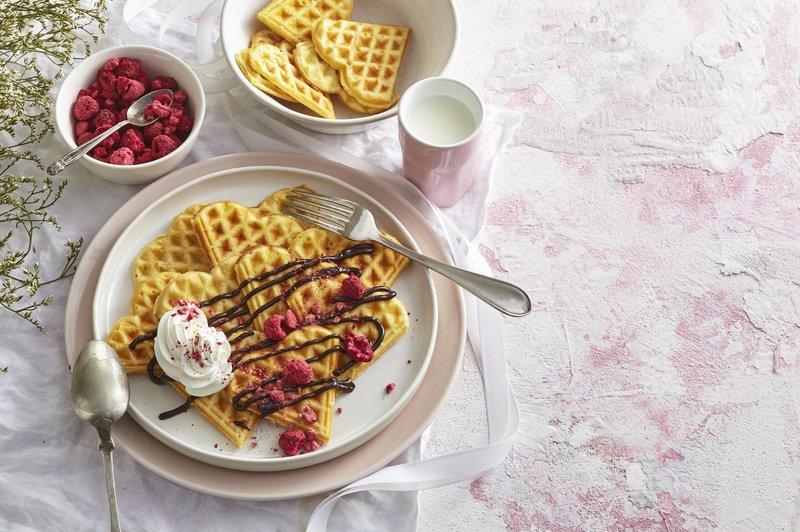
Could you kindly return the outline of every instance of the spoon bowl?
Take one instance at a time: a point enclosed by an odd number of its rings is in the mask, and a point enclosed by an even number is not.
[[[107,343],[97,340],[92,340],[82,349],[74,365],[71,384],[71,397],[74,409],[79,418],[96,428],[100,440],[99,448],[103,454],[107,489],[109,501],[111,528],[112,532],[120,530],[115,488],[113,466],[111,455],[114,445],[111,435],[111,428],[126,412],[129,402],[129,383],[123,367],[115,352]]]

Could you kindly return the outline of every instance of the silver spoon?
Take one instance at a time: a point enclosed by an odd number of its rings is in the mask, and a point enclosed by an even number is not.
[[[96,428],[100,439],[99,448],[103,454],[107,493],[109,499],[111,532],[119,532],[120,528],[116,497],[113,466],[111,455],[114,445],[111,435],[111,426],[125,414],[129,401],[129,386],[127,376],[114,350],[107,343],[97,340],[91,340],[81,351],[73,367],[71,387],[71,396],[74,410],[80,419]]]
[[[73,163],[116,131],[125,126],[131,124],[139,127],[150,125],[159,119],[159,116],[151,119],[146,118],[144,111],[148,104],[152,103],[158,94],[169,94],[171,106],[174,95],[170,89],[160,89],[146,94],[139,98],[128,107],[126,118],[94,138],[77,147],[47,168],[48,175],[55,175],[62,171],[65,167]]]

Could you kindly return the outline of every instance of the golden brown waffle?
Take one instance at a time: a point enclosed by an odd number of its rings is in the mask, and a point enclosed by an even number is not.
[[[251,84],[261,91],[273,96],[279,97],[288,101],[294,101],[294,99],[258,73],[250,64],[250,48],[242,50],[236,54],[236,62],[242,72]]]
[[[280,189],[263,199],[256,208],[259,215],[264,216],[270,214],[282,214],[283,205],[288,195],[292,193],[292,190],[297,189],[313,192],[311,189],[304,185],[299,185],[299,186]],[[299,222],[305,227],[306,227],[305,222]]]
[[[284,51],[291,54],[295,45],[285,40],[278,34],[268,28],[265,28],[251,35],[250,48],[254,47],[260,44],[272,44]]]
[[[253,316],[253,328],[261,332],[264,328],[264,321],[272,314],[285,314],[287,307],[280,297],[283,290],[288,287],[287,282],[275,283],[251,295],[250,294],[256,287],[265,285],[275,280],[278,276],[260,281],[248,282],[260,275],[278,268],[296,259],[285,248],[272,246],[258,246],[241,255],[235,266],[236,280],[243,285],[243,292],[247,297],[247,305],[250,312]],[[267,309],[259,312],[262,307],[273,300],[277,301]]]
[[[221,391],[209,396],[197,398],[192,404],[202,416],[234,443],[240,447],[246,442],[249,435],[258,422],[260,417],[257,413],[247,410],[238,410],[232,405],[236,389],[246,386],[250,379],[247,374],[235,371],[230,385]],[[264,340],[263,335],[255,334],[239,342],[233,348],[237,349],[249,346]],[[190,396],[179,382],[171,382],[172,387],[178,391],[185,399]]]
[[[297,44],[293,52],[294,62],[300,72],[309,83],[321,91],[331,94],[336,94],[343,91],[339,81],[339,72],[321,59],[315,51],[313,43],[309,42],[302,42]]]
[[[353,4],[352,0],[273,0],[257,13],[256,17],[266,26],[274,31],[293,44],[304,41],[309,41],[312,28],[317,21],[324,18],[335,20],[342,19],[349,19]]]
[[[384,111],[395,104],[399,99],[399,94],[395,89],[389,103],[383,106],[371,106],[362,104],[352,96],[342,89],[337,95],[346,106],[354,111],[366,114],[375,114]]]
[[[249,247],[268,244],[286,247],[303,228],[296,219],[283,215],[274,215],[260,216],[257,209],[247,207],[231,201],[221,201],[207,205],[197,213],[193,220],[196,235],[211,264],[217,264],[225,258],[233,255],[238,256]]]
[[[164,287],[155,302],[153,312],[156,322],[166,313],[176,306],[179,300],[201,304],[201,308],[209,320],[220,314],[227,312],[236,305],[240,298],[235,296],[222,298],[212,304],[202,304],[222,294],[233,294],[238,287],[234,269],[238,257],[232,256],[222,261],[209,272],[188,272],[178,275]],[[247,309],[243,308],[239,316],[226,319],[220,323],[209,322],[225,331],[234,328],[249,317]]]
[[[132,264],[134,287],[157,273],[170,271],[180,273],[190,271],[207,271],[211,268],[197,239],[192,224],[192,217],[204,206],[199,204],[188,207],[174,219],[167,232],[161,235],[144,247]]]
[[[340,20],[323,19],[314,27],[312,38],[316,50],[323,59],[340,72],[340,81],[344,90],[364,106],[388,106],[392,100],[395,83],[410,29],[405,27]]]
[[[401,272],[409,262],[407,258],[379,244],[371,243],[374,247],[374,251],[366,255],[357,255],[343,261],[341,265],[360,269],[362,283],[366,286],[391,286]],[[323,229],[314,227],[306,230],[296,236],[288,248],[291,253],[300,258],[314,258],[324,255],[328,256],[337,254],[343,250],[353,246],[357,243],[334,234]],[[386,237],[396,241],[393,236],[383,233]]]
[[[244,285],[243,291],[248,294],[247,304],[254,317],[253,323],[256,330],[263,330],[264,321],[272,315],[285,315],[287,308],[291,309],[300,322],[316,322],[336,314],[339,309],[334,298],[341,295],[342,281],[350,274],[342,273],[315,278],[313,273],[336,267],[335,263],[323,261],[301,270],[299,265],[287,268],[268,277],[263,277],[266,273],[278,270],[285,265],[298,262],[294,256],[283,248],[262,246],[250,250],[241,257],[236,266],[238,281]],[[348,330],[364,336],[375,342],[380,332],[372,321],[354,323],[346,319],[364,316],[370,316],[379,320],[385,329],[383,342],[375,352],[377,357],[406,332],[408,325],[408,317],[402,304],[396,297],[386,300],[366,301],[362,303],[343,303],[350,308],[341,314],[339,324],[329,323],[323,326],[343,336]],[[370,364],[361,362],[348,372],[348,376],[355,378]],[[390,293],[388,291],[379,291],[378,295]],[[288,276],[293,271],[297,271],[296,275]],[[259,276],[259,280],[248,282]],[[288,298],[281,297],[288,293]]]
[[[248,398],[259,392],[257,388],[271,378],[280,375],[286,363],[293,359],[307,360],[313,371],[313,381],[330,378],[334,369],[338,367],[340,351],[334,348],[340,345],[340,339],[323,327],[311,326],[290,332],[282,341],[267,349],[258,350],[248,354],[240,363],[242,378],[237,380],[229,389],[236,393],[245,392],[249,386],[253,390],[242,397]],[[269,414],[268,419],[285,426],[314,430],[322,441],[330,441],[335,396],[337,391],[333,388],[307,398]],[[300,416],[305,408],[311,408],[317,416],[316,423],[309,423]],[[318,389],[322,385],[300,388],[300,395],[305,395]],[[250,405],[254,412],[260,412],[258,401]],[[264,406],[270,406],[271,400],[266,397]],[[310,359],[322,356],[318,361]],[[326,355],[322,354],[331,351]]]
[[[250,64],[257,72],[295,100],[324,118],[336,118],[332,102],[328,96],[307,83],[303,78],[300,72],[291,61],[291,56],[273,45],[267,44],[262,44],[250,49]]]
[[[150,277],[135,288],[131,303],[131,313],[117,321],[107,337],[107,341],[115,351],[120,359],[127,373],[142,373],[146,372],[148,364],[154,353],[152,339],[139,343],[133,350],[129,346],[135,339],[141,335],[155,332],[159,320],[154,316],[154,310],[156,299],[163,289],[174,279],[180,275],[175,272],[161,272]]]

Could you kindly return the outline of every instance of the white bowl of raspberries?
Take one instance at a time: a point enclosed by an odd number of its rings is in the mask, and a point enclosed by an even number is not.
[[[128,106],[147,92],[164,88],[172,89],[174,96],[169,108],[161,113],[159,120],[145,127],[127,126],[112,135],[81,158],[80,162],[93,173],[112,182],[129,185],[147,183],[168,173],[184,160],[196,140],[205,113],[205,96],[199,80],[190,67],[174,55],[154,47],[130,45],[111,48],[94,53],[77,65],[63,81],[56,98],[54,115],[57,129],[70,149],[86,142],[125,118]]]

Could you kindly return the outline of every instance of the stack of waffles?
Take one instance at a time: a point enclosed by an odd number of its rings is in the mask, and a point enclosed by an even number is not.
[[[134,287],[130,314],[117,321],[106,339],[116,351],[128,373],[149,373],[154,382],[168,382],[199,412],[237,446],[242,446],[259,420],[265,417],[281,426],[314,432],[321,442],[330,442],[335,398],[341,391],[353,391],[353,381],[407,331],[409,317],[390,287],[407,264],[407,259],[379,245],[355,243],[280,213],[282,203],[290,189],[282,189],[252,208],[228,200],[189,207],[176,216],[168,230],[143,248],[132,264]],[[164,378],[154,359],[154,338],[160,318],[172,310],[178,301],[198,302],[210,324],[224,331],[232,346],[233,379],[225,389],[206,397],[192,398],[179,382]],[[301,359],[310,365],[314,375],[308,385],[282,387],[284,367],[293,359]],[[366,338],[375,356],[369,361],[360,361],[345,346],[348,337]],[[356,297],[342,288],[345,281],[358,276],[362,290]],[[276,336],[274,326],[276,322],[283,327]]]
[[[395,85],[410,29],[406,27],[351,21],[352,0],[273,0],[258,13],[257,18],[265,27],[252,36],[249,48],[241,50],[236,57],[237,63],[245,77],[258,89],[268,94],[290,102],[298,102],[323,118],[336,118],[331,97],[337,97],[349,108],[359,113],[372,114],[383,111],[394,105],[399,98]]]

